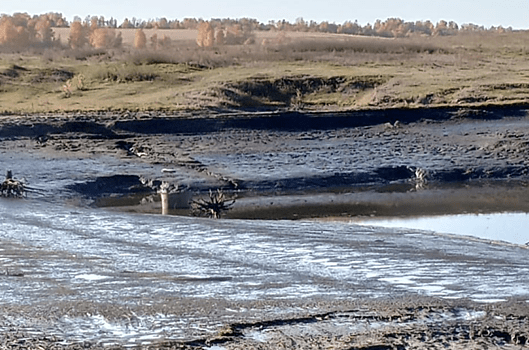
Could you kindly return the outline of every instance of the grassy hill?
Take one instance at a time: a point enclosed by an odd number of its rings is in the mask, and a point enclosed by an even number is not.
[[[145,30],[148,39],[154,34],[170,37],[170,45],[136,51],[132,47],[135,29],[120,29],[124,43],[119,49],[56,49],[13,52],[5,50],[0,56],[0,112],[6,114],[60,113],[82,111],[96,111],[151,110],[172,112],[186,110],[238,108],[265,109],[284,108],[314,110],[337,110],[387,108],[408,108],[527,104],[529,100],[529,32],[493,33],[469,33],[452,36],[399,38],[393,39],[332,34],[290,32],[285,35],[274,32],[258,32],[252,45],[227,45],[201,49],[195,44],[196,30]],[[68,29],[55,28],[56,34],[66,44]]]

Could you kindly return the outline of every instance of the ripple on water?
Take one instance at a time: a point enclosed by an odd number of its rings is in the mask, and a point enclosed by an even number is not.
[[[510,245],[491,244],[487,241],[462,239],[450,236],[387,228],[362,227],[351,223],[268,221],[213,220],[106,212],[102,210],[78,209],[74,213],[68,208],[30,200],[13,202],[1,199],[0,204],[0,259],[3,268],[22,273],[19,277],[0,274],[0,297],[5,303],[30,305],[44,303],[91,301],[119,306],[154,305],[170,298],[224,299],[235,302],[294,299],[309,300],[324,298],[351,300],[366,297],[390,297],[421,294],[451,298],[469,298],[480,301],[502,300],[514,296],[529,296],[526,278],[529,268],[529,250]],[[180,320],[145,319],[130,329],[130,337],[136,340],[153,333],[146,324],[174,327]],[[96,319],[86,320],[88,329],[106,329],[110,339],[127,330],[127,322]],[[196,332],[201,334],[214,328],[196,322]]]

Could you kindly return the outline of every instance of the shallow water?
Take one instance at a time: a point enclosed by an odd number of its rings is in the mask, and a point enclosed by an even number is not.
[[[451,215],[419,217],[405,218],[378,219],[357,221],[358,224],[407,229],[424,230],[433,232],[453,234],[476,237],[483,239],[488,239],[496,241],[502,241],[520,245],[529,244],[529,214],[525,213],[493,213],[491,214],[473,214]]]
[[[427,294],[466,297],[489,295],[493,297],[510,296],[512,292],[503,293],[507,280],[521,278],[513,272],[528,270],[529,264],[511,257],[513,253],[525,255],[529,253],[526,249],[427,234],[411,230],[397,231],[387,228],[365,227],[354,224],[275,221],[217,221],[193,218],[140,215],[55,206],[45,202],[1,199],[0,204],[0,239],[42,256],[42,263],[37,265],[4,257],[3,267],[18,269],[26,275],[51,277],[50,283],[62,283],[76,292],[65,298],[76,298],[88,294],[98,300],[113,299],[106,288],[97,288],[119,283],[128,288],[120,288],[120,297],[134,296],[138,288],[148,289],[155,294],[160,291],[184,293],[188,296],[208,297],[219,296],[235,299],[266,299],[323,296],[350,297],[353,288],[356,296],[381,296],[419,290]],[[4,301],[32,302],[32,295],[42,299],[41,291],[27,287],[11,291],[13,299],[4,293]],[[449,287],[468,274],[468,266],[487,274],[469,276],[465,286]],[[126,274],[141,274],[150,281],[149,286],[136,286]],[[509,290],[529,291],[525,285],[509,284]],[[507,265],[511,271],[507,276],[500,273]],[[453,278],[446,275],[447,269],[453,271]],[[393,291],[387,284],[399,287]],[[486,269],[481,265],[488,262]]]
[[[361,226],[351,223],[219,220],[119,213],[57,205],[46,201],[0,199],[0,272],[0,299],[3,305],[15,306],[56,305],[60,303],[90,302],[130,308],[148,305],[156,310],[157,305],[175,299],[225,300],[233,303],[331,299],[336,300],[414,295],[428,295],[446,298],[469,298],[479,301],[496,301],[515,296],[529,298],[529,287],[525,278],[529,272],[529,250],[521,247],[426,233],[420,231]],[[153,314],[139,315],[127,320],[112,320],[96,314],[80,317],[61,316],[52,324],[38,325],[70,339],[105,339],[109,342],[156,338],[160,336],[179,339],[212,333],[232,316],[224,310],[224,316],[201,319],[191,315],[157,312]],[[269,312],[280,314],[287,311],[280,308]],[[8,322],[25,323],[22,317]]]

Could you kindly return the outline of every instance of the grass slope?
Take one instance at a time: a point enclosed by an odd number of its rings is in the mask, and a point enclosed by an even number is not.
[[[0,56],[0,112],[6,114],[58,113],[81,111],[109,111],[140,110],[175,111],[211,108],[293,108],[313,110],[337,110],[383,108],[403,108],[527,104],[529,100],[529,62],[526,44],[529,33],[459,35],[451,37],[392,39],[351,37],[338,35],[298,36],[285,43],[274,45],[230,46],[205,49],[193,47],[188,32],[163,51],[135,51],[128,47],[118,50],[98,50],[27,53],[5,53]]]

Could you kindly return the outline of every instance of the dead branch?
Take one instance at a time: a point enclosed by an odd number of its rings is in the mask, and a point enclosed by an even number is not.
[[[193,202],[192,200],[193,214],[199,216],[205,216],[211,218],[219,219],[222,213],[231,209],[231,208],[235,202],[235,199],[227,199],[224,193],[218,188],[214,193],[211,189],[209,192],[209,200],[199,199]]]

